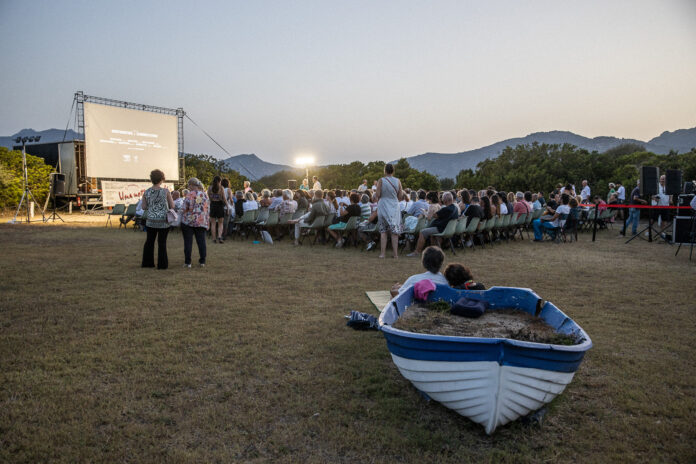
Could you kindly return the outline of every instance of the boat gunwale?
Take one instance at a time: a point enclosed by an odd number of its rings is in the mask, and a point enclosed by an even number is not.
[[[403,295],[398,295],[389,302],[382,311],[379,318],[379,329],[387,334],[412,339],[462,344],[467,343],[478,345],[489,345],[506,344],[512,346],[542,351],[585,352],[594,346],[589,336],[581,326],[551,302],[543,300],[532,289],[516,287],[502,287],[498,286],[484,291],[460,291],[460,294],[484,296],[487,292],[494,290],[499,291],[508,289],[529,292],[530,296],[535,297],[539,300],[546,301],[538,317],[540,318],[545,309],[564,317],[564,322],[571,321],[578,329],[571,332],[578,338],[583,339],[582,343],[571,345],[563,345],[525,341],[501,337],[480,337],[445,335],[427,334],[402,330],[384,322],[382,318],[390,306],[396,304],[395,300]],[[553,328],[556,332],[561,333],[558,328]],[[521,308],[515,308],[528,312]],[[412,289],[407,290],[412,293]],[[545,323],[549,323],[545,318]]]

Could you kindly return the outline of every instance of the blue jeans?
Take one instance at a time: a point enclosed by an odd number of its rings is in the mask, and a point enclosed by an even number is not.
[[[534,231],[535,240],[543,240],[543,230],[546,229],[547,231],[551,229],[555,229],[552,223],[548,221],[543,222],[539,219],[535,219],[532,223]],[[548,234],[553,236],[551,232]]]
[[[632,235],[636,234],[640,219],[640,209],[636,208],[630,208],[628,218],[626,224],[626,230],[630,223],[632,226]]]

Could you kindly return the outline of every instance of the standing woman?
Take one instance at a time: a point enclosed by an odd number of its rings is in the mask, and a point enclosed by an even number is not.
[[[234,214],[234,208],[232,196],[232,193],[229,187],[230,185],[228,178],[224,178],[220,181],[224,191],[225,213],[223,223],[223,231],[222,235],[223,239],[227,237],[228,233],[228,229],[229,223]]]
[[[203,184],[196,178],[191,178],[188,182],[189,193],[184,200],[181,221],[181,228],[184,241],[185,267],[190,269],[193,237],[195,236],[199,252],[199,263],[201,267],[205,266],[206,256],[206,232],[209,227],[209,206],[210,204],[208,196],[203,190]]]
[[[146,222],[147,232],[147,236],[143,251],[142,264],[142,268],[154,268],[154,245],[156,238],[158,245],[158,256],[157,269],[168,269],[168,260],[166,246],[166,241],[170,226],[167,221],[167,211],[174,208],[174,201],[168,189],[160,187],[165,178],[164,173],[160,170],[156,169],[151,172],[150,176],[153,186],[145,191],[142,198],[142,209],[149,211]]]
[[[224,189],[221,184],[221,180],[220,176],[215,176],[208,190],[208,196],[210,199],[210,215],[212,228],[211,232],[213,242],[219,243],[223,243],[223,224],[225,216],[225,206],[226,206]]]
[[[394,177],[394,168],[392,164],[388,163],[384,169],[385,176],[378,181],[375,195],[377,199],[378,223],[379,230],[381,234],[381,250],[380,259],[385,257],[388,234],[391,234],[393,257],[398,259],[398,237],[402,230],[401,215],[399,204],[399,199],[403,197],[403,190],[400,180]]]

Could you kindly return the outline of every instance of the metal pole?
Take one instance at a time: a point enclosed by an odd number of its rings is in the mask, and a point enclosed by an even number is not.
[[[594,242],[596,237],[597,225],[598,215],[598,211],[599,209],[597,204],[595,207],[594,223],[593,228],[593,234],[592,241]]]

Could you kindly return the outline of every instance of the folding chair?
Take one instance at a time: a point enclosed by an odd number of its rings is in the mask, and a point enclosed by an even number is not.
[[[126,208],[125,204],[116,204],[112,209],[112,211],[108,213],[107,219],[105,227],[108,227],[110,223],[112,227],[114,225],[113,224],[111,220],[112,216],[123,216],[124,212],[125,212]]]
[[[119,219],[119,228],[124,225],[124,230],[127,228],[126,219],[124,218],[131,217],[135,218],[136,208],[137,208],[137,204],[129,204],[125,212],[123,213]]]
[[[456,254],[452,240],[452,238],[456,230],[457,225],[458,221],[457,219],[451,219],[447,224],[443,232],[439,233],[432,234],[431,237],[436,237],[442,239],[446,239],[449,241],[451,252],[452,250],[453,255],[457,255]]]
[[[461,235],[462,242],[465,243],[466,240],[469,239],[472,241],[472,250],[473,248],[473,244],[474,240],[473,239],[482,218],[474,217],[468,221],[468,223],[466,226]]]
[[[329,230],[332,230],[338,233],[339,237],[342,238],[349,236],[347,235],[353,236],[355,231],[357,230],[357,224],[360,217],[356,216],[351,216],[346,223],[341,223],[333,224],[329,226]],[[357,239],[355,239],[354,243],[357,247]]]
[[[313,231],[315,232],[314,242],[310,241],[310,245],[314,245],[318,238],[319,232],[324,229],[325,225],[325,216],[317,216],[312,223],[313,224],[302,226],[300,232],[299,243],[302,244],[305,236],[309,234]],[[305,232],[303,235],[303,230]]]

